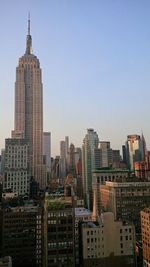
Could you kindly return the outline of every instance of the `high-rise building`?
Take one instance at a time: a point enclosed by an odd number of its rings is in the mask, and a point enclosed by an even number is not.
[[[51,133],[49,132],[44,132],[43,135],[43,154],[45,157],[46,170],[49,175],[51,172]]]
[[[87,133],[83,141],[82,152],[82,166],[83,184],[83,189],[86,202],[86,203],[89,209],[90,206],[89,203],[92,186],[92,170],[94,169],[95,165],[95,160],[94,151],[97,147],[98,148],[99,141],[98,134],[93,130],[95,129],[87,129]]]
[[[69,144],[69,137],[67,136],[66,135],[65,140],[60,141],[60,178],[65,178],[68,173],[69,169],[68,162]]]
[[[66,150],[65,141],[60,141],[60,178],[64,178],[66,175]]]
[[[28,21],[28,31],[26,41],[26,50],[24,55],[19,59],[19,63],[16,69],[15,95],[15,121],[14,130],[12,133],[12,137],[19,136],[26,139],[29,144],[29,156],[30,168],[31,174],[38,183],[40,188],[45,188],[46,184],[46,180],[45,173],[43,170],[43,95],[42,74],[39,61],[37,57],[32,53],[32,38],[30,34],[30,18]]]
[[[132,172],[134,169],[134,162],[144,161],[142,160],[144,160],[143,141],[140,136],[141,135],[128,135],[127,138],[126,146],[127,152],[127,163],[128,167]]]
[[[101,141],[100,143],[101,159],[101,166],[102,168],[109,167],[112,165],[112,160],[113,162],[112,155],[112,149],[110,147],[110,142],[106,141]]]

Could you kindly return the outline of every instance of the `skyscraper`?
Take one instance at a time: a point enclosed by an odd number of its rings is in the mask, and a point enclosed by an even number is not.
[[[95,167],[95,158],[94,151],[97,147],[98,149],[99,139],[97,133],[92,129],[87,129],[87,133],[83,141],[82,152],[82,166],[83,184],[83,188],[85,199],[87,203],[86,203],[89,208],[90,205],[90,195],[92,187],[92,171]]]
[[[140,135],[136,135],[137,134],[133,135],[128,135],[127,138],[126,146],[127,152],[127,161],[128,167],[132,172],[134,169],[134,164],[135,162],[139,162],[144,160],[143,153],[143,141],[141,139]]]
[[[45,156],[46,170],[48,175],[50,176],[51,170],[51,133],[49,132],[44,132],[43,135],[43,155]]]
[[[32,52],[32,38],[30,34],[30,17],[28,20],[28,31],[26,41],[26,50],[24,55],[19,59],[19,63],[16,69],[15,95],[15,125],[13,135],[13,137],[19,136],[26,139],[29,144],[29,156],[30,170],[31,174],[38,183],[40,188],[45,188],[46,184],[45,174],[43,166],[43,104],[43,93],[42,76],[41,72],[40,63],[38,59]]]

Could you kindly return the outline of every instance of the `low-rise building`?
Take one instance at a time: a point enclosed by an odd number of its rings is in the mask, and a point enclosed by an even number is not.
[[[80,266],[80,264],[82,261],[82,255],[81,251],[82,249],[82,245],[80,241],[81,240],[80,237],[80,226],[82,222],[87,222],[92,220],[92,212],[89,210],[82,207],[77,207],[79,208],[75,208],[75,230],[74,228],[75,234],[75,256],[76,266]]]
[[[75,266],[75,262],[74,241],[74,210],[72,206],[72,201],[71,197],[59,196],[47,196],[45,200],[44,217],[44,238],[45,236],[44,245],[44,267],[57,267],[59,266],[64,267],[71,267]]]
[[[135,233],[133,224],[129,224],[125,223],[125,224],[121,221],[115,221],[113,213],[107,212],[100,215],[99,221],[93,222],[94,221],[88,222],[84,222],[82,225],[82,246],[83,262],[82,266],[87,267],[94,266],[113,267],[120,266],[125,267],[130,266],[135,266],[135,249],[134,245],[135,237]]]
[[[12,258],[12,267],[42,267],[42,211],[40,207],[30,204],[30,205],[11,207],[4,208],[0,210],[0,245],[3,257],[6,255],[10,255]]]
[[[150,267],[150,207],[146,208],[141,211],[141,224],[142,240],[143,256],[143,267]]]
[[[101,206],[104,211],[109,211],[113,212],[116,220],[120,219],[124,221],[129,221],[134,223],[136,231],[136,233],[140,233],[141,231],[140,216],[140,211],[144,208],[149,206],[150,200],[150,182],[144,182],[140,181],[136,182],[133,181],[129,182],[106,182],[106,184],[99,187],[99,191],[101,202]]]

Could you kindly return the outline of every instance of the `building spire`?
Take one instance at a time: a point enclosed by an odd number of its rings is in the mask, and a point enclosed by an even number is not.
[[[32,54],[32,38],[30,34],[30,12],[28,15],[28,33],[26,39],[26,54],[28,55]]]
[[[28,35],[30,35],[30,11],[28,14]]]

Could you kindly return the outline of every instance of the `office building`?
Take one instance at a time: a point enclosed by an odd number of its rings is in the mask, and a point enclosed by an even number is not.
[[[112,149],[110,147],[110,142],[102,141],[100,143],[101,161],[101,164],[100,162],[101,168],[109,167],[111,166],[113,161],[112,154]]]
[[[26,50],[24,55],[19,58],[19,63],[16,69],[15,95],[15,121],[14,130],[11,137],[16,138],[19,136],[26,139],[29,144],[29,165],[31,174],[38,183],[40,188],[43,189],[45,188],[47,183],[45,175],[45,171],[43,171],[43,93],[42,76],[42,72],[40,67],[40,63],[38,59],[32,52],[32,38],[30,34],[30,18],[28,21],[28,31],[26,41]]]
[[[82,266],[85,267],[99,266],[108,267],[114,267],[118,266],[129,267],[135,267],[135,253],[134,249],[135,233],[133,224],[128,223],[124,223],[121,221],[116,221],[112,212],[106,212],[101,214],[99,222],[97,221],[91,221],[82,223],[82,255],[83,259]]]
[[[77,207],[79,208],[75,208],[75,258],[76,266],[82,266],[80,265],[82,262],[82,252],[81,254],[82,249],[82,245],[80,235],[80,226],[82,222],[87,222],[92,220],[92,212],[89,210],[82,207]]]
[[[140,216],[140,212],[143,208],[148,207],[149,207],[150,193],[150,182],[134,181],[133,182],[131,178],[129,183],[129,181],[125,182],[106,182],[106,184],[105,185],[101,185],[99,189],[100,191],[101,206],[103,210],[113,212],[116,220],[120,219],[124,221],[129,221],[134,223],[135,227],[136,233],[140,233],[141,231]]]
[[[98,147],[99,141],[98,134],[93,130],[95,129],[87,129],[87,133],[83,141],[82,152],[82,168],[83,186],[84,197],[85,199],[86,205],[89,209],[90,205],[90,196],[92,192],[92,172],[95,167],[95,157],[94,152]]]
[[[43,135],[43,154],[45,158],[46,171],[49,178],[50,178],[51,168],[51,133],[49,132],[44,132]]]
[[[22,195],[29,194],[29,187],[31,176],[29,170],[29,147],[28,142],[24,139],[14,139],[10,138],[5,140],[5,163],[4,167],[3,186],[3,191],[7,191],[10,190],[10,191],[18,193],[18,195]]]
[[[69,169],[68,162],[69,144],[69,137],[67,136],[66,135],[65,140],[60,141],[60,178],[65,178],[68,173]]]
[[[74,236],[74,210],[72,207],[72,203],[71,199],[63,196],[60,197],[56,196],[46,196],[45,202],[44,215],[44,237],[45,235],[44,248],[45,253],[44,256],[44,267],[56,267],[58,266],[63,267],[75,267]]]
[[[0,210],[0,244],[3,258],[6,255],[11,255],[12,259],[12,267],[42,267],[42,235],[43,237],[42,230],[42,213],[41,209],[37,206],[30,204],[30,205],[11,207],[6,207]]]
[[[137,134],[133,135],[128,135],[127,138],[126,146],[127,154],[126,152],[127,156],[127,164],[128,168],[132,171],[134,171],[134,163],[136,162],[143,161],[144,159],[144,154],[143,145],[144,147],[143,139],[141,139],[140,135],[136,135]]]

